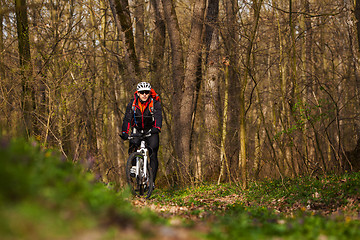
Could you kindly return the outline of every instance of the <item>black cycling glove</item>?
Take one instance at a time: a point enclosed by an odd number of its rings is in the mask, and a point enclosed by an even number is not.
[[[127,140],[129,136],[126,132],[123,132],[120,136],[123,140]]]
[[[151,134],[156,134],[160,132],[161,131],[157,128],[156,129],[155,127],[151,128],[151,132],[150,130]]]

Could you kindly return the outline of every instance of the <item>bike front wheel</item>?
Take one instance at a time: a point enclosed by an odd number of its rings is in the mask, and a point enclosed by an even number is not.
[[[152,193],[154,188],[153,179],[153,174],[151,169],[150,164],[146,163],[147,164],[146,169],[146,175],[144,172],[144,157],[141,153],[135,152],[129,156],[129,157],[127,161],[126,168],[126,175],[127,181],[133,195],[136,196],[140,197],[149,198],[150,197]],[[139,164],[139,171],[137,175],[134,171],[133,172],[131,167],[136,166],[137,161]]]

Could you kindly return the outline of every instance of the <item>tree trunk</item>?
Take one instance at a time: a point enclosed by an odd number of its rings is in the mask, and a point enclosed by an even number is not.
[[[181,137],[182,133],[180,130],[180,113],[179,108],[181,100],[182,95],[182,91],[184,79],[184,61],[182,49],[181,35],[176,13],[174,8],[173,1],[167,0],[162,0],[167,29],[170,41],[171,49],[173,92],[172,95],[172,113],[173,121],[172,128],[175,150],[178,162],[177,163],[178,175],[176,180],[181,180],[182,176],[182,171],[181,170],[185,168],[182,156],[182,152],[180,144]]]
[[[155,24],[153,32],[153,37],[151,57],[151,67],[150,65],[151,73],[151,82],[155,89],[161,94],[161,89],[160,84],[164,71],[164,66],[163,68],[164,63],[165,41],[166,29],[165,22],[163,17],[163,13],[160,10],[161,4],[161,0],[151,0],[151,3],[155,20]]]
[[[136,55],[139,61],[139,68],[142,72],[141,76],[144,76],[144,72],[146,67],[144,43],[144,32],[145,28],[144,23],[144,9],[145,1],[143,0],[136,0],[135,3],[134,17],[135,23],[135,45]]]
[[[245,65],[246,73],[242,82],[241,81],[240,103],[239,101],[240,115],[240,144],[239,167],[241,170],[241,176],[242,186],[244,190],[247,186],[247,153],[246,146],[247,148],[246,131],[246,123],[245,100],[245,93],[248,82],[253,77],[253,66],[251,66],[251,59],[253,54],[253,50],[255,38],[257,34],[258,26],[262,4],[262,0],[258,1],[253,1],[254,17],[254,25],[251,33],[250,34],[250,40],[247,47],[246,61]]]
[[[357,36],[358,46],[358,50],[360,53],[360,0],[355,0],[354,12],[356,20],[357,20],[356,22]]]
[[[3,31],[4,27],[3,25],[4,17],[2,12],[0,12],[0,52],[2,53],[4,49],[4,35]],[[1,56],[0,61],[0,83],[5,77],[5,71],[4,67],[5,63],[3,63],[3,59]],[[4,5],[3,0],[0,0],[0,9],[5,9],[5,3]]]
[[[302,43],[302,64],[304,69],[302,73],[303,83],[305,87],[305,93],[300,101],[302,102],[301,111],[305,110],[304,113],[306,113],[307,104],[312,102],[313,89],[312,74],[312,45],[312,38],[311,19],[306,16],[307,15],[302,15],[300,21],[300,26],[303,33],[305,37]],[[311,132],[310,127],[310,123],[307,118],[306,114],[302,114],[301,119],[304,123],[304,127],[302,130],[302,134],[301,138],[303,143],[302,146],[305,157],[308,161],[313,162],[318,159],[315,155],[315,150],[313,146],[313,142],[310,140],[315,138],[316,132]],[[303,3],[304,12],[310,14],[310,4],[308,0],[304,0]],[[293,171],[293,175],[296,175],[295,171]],[[315,129],[312,130],[316,131]]]
[[[207,67],[204,88],[204,110],[205,144],[206,147],[204,163],[210,169],[206,173],[208,177],[215,176],[219,170],[219,147],[221,131],[220,126],[220,113],[219,88],[219,74],[220,64],[218,47],[219,49],[218,23],[217,25],[219,5],[219,0],[210,0],[208,6],[206,21],[206,28],[205,32],[206,40],[205,42],[207,51],[206,54],[208,57],[206,65]]]
[[[30,48],[29,33],[29,29],[27,11],[27,7],[26,0],[15,0],[15,6],[17,27],[18,39],[18,44],[20,64],[20,68],[22,80],[22,100],[21,98],[24,122],[26,131],[28,136],[33,135],[35,128],[35,120],[33,119],[35,106],[34,97],[35,99],[34,85],[32,77],[32,69]]]
[[[229,71],[228,72],[229,62],[226,60],[223,61],[224,67],[224,72],[225,84],[224,89],[225,87],[224,94],[223,109],[222,116],[223,114],[222,123],[221,135],[220,160],[220,171],[218,179],[218,184],[220,184],[222,178],[225,173],[225,168],[226,168],[228,176],[229,181],[231,182],[231,173],[229,168],[229,164],[226,153],[225,146],[226,141],[227,125],[228,104],[229,95],[228,97],[228,95]]]
[[[198,66],[198,62],[200,55],[202,38],[202,33],[204,22],[204,14],[205,10],[206,0],[197,0],[195,3],[193,12],[189,42],[188,52],[185,71],[184,84],[182,91],[181,102],[179,107],[180,115],[180,124],[179,126],[182,131],[180,142],[181,154],[181,160],[185,165],[184,170],[186,171],[182,174],[186,174],[184,179],[186,183],[192,180],[190,165],[191,161],[191,154],[190,150],[191,146],[191,139],[192,131],[191,133],[192,126],[189,126],[189,122],[190,124],[195,107],[195,103],[194,94],[196,90],[197,74]]]
[[[358,50],[360,53],[360,0],[355,0],[355,10],[354,12],[356,20],[357,37],[358,43]],[[358,104],[360,104],[360,78],[357,69],[356,64],[356,60],[355,56],[353,56],[354,63],[354,71],[356,83],[357,96]],[[354,53],[352,54],[354,55]]]
[[[295,26],[293,16],[293,5],[292,0],[289,0],[289,23],[290,33],[289,40],[291,44],[290,56],[289,57],[291,60],[290,74],[291,86],[291,90],[289,103],[290,105],[290,109],[288,117],[288,124],[292,125],[290,116],[295,114],[292,110],[293,107],[298,103],[302,103],[302,99],[300,97],[297,79],[297,64],[296,47]],[[288,148],[287,149],[286,156],[284,160],[284,170],[285,174],[289,172],[289,166],[293,165],[292,162],[293,161],[292,150]],[[291,143],[295,140],[292,135],[289,135],[290,139],[286,140]]]
[[[237,10],[237,0],[227,0],[223,2],[226,13],[225,18],[225,32],[221,33],[224,37],[225,53],[225,59],[228,63],[228,75],[229,79],[228,88],[228,99],[227,126],[226,151],[226,155],[228,157],[230,168],[233,172],[232,173],[233,176],[238,176],[239,142],[239,109],[238,105],[239,101],[239,94],[240,90],[239,81],[239,73],[237,69],[238,63],[238,58],[237,53],[239,52],[238,47],[239,47],[238,38],[240,38],[236,34]]]
[[[125,61],[127,71],[129,75],[128,79],[129,79],[130,87],[129,85],[128,90],[133,90],[136,85],[138,81],[140,70],[138,59],[136,55],[131,19],[130,13],[129,11],[128,0],[109,0],[110,6],[112,11],[116,26],[121,37],[124,43]]]
[[[281,27],[279,14],[277,14],[278,35],[279,41],[279,66],[280,94],[281,108],[284,113],[284,118],[281,113],[278,116],[282,127],[276,128],[277,132],[280,132],[285,130],[289,127],[290,123],[290,118],[289,107],[287,103],[286,95],[287,89],[287,76],[288,62],[284,60],[286,59],[284,46],[286,46],[287,42],[285,38],[282,33],[284,31]],[[282,165],[280,161],[286,162],[290,159],[292,155],[291,148],[287,142],[286,136],[283,133],[278,141],[280,146],[282,156],[281,160],[275,159],[275,150],[274,155],[275,166],[279,172],[280,176],[283,176],[283,168],[279,167]],[[270,143],[271,145],[271,140]]]

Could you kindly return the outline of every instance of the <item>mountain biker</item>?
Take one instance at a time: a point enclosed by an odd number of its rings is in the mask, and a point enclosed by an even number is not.
[[[144,133],[150,131],[151,135],[150,137],[146,138],[146,142],[149,148],[150,160],[150,165],[153,171],[154,183],[155,185],[155,180],[158,169],[158,160],[157,155],[159,147],[159,134],[161,130],[162,122],[162,109],[159,97],[151,86],[149,82],[140,82],[137,86],[137,91],[134,93],[134,97],[127,106],[123,121],[121,139],[128,140],[130,128],[135,128],[139,133],[142,129]],[[129,153],[135,152],[140,143],[140,139],[131,139],[129,145]]]

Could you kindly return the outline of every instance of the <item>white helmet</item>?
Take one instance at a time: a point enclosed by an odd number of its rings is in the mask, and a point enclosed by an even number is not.
[[[151,90],[151,86],[150,83],[146,82],[140,82],[137,86],[137,91],[149,91]]]

